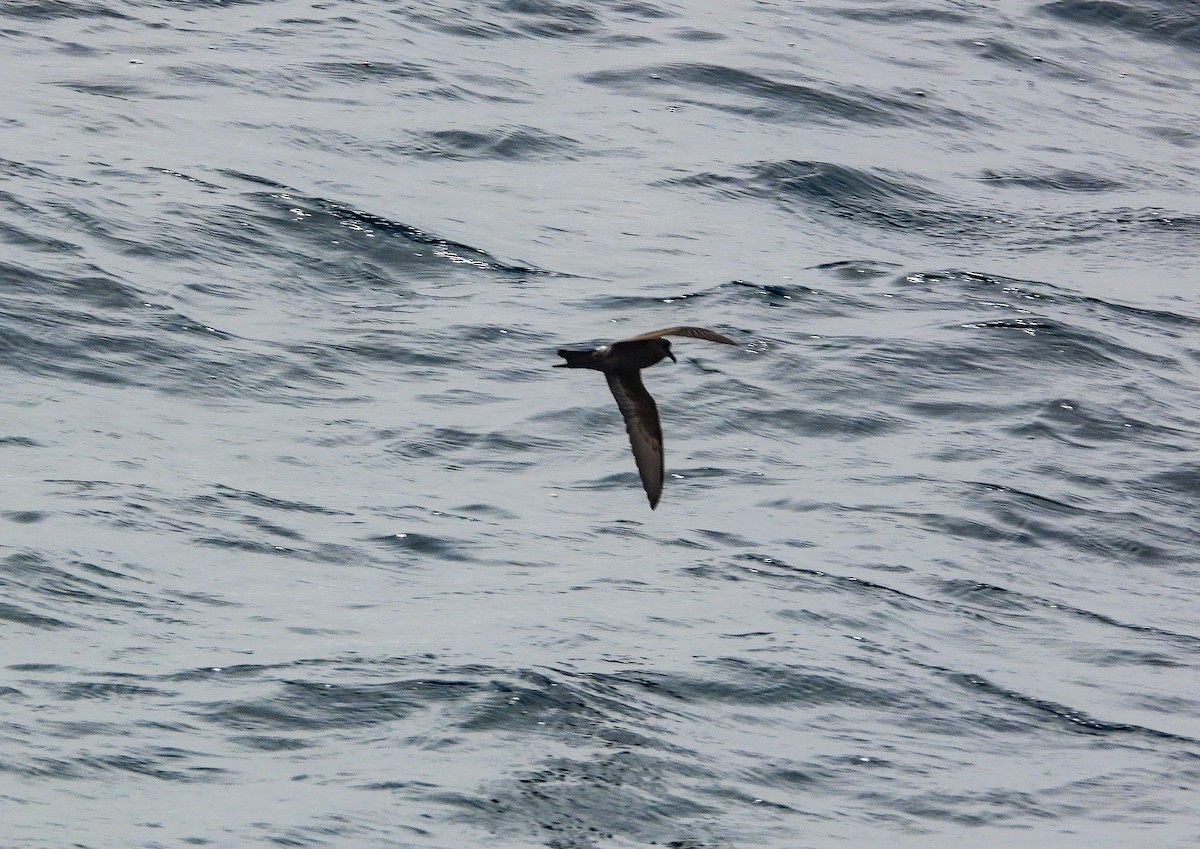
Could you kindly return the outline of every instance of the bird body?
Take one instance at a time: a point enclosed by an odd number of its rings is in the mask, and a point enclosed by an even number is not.
[[[624,419],[638,470],[651,507],[655,508],[661,496],[664,477],[664,457],[662,431],[656,404],[642,382],[640,371],[657,363],[668,357],[676,363],[668,336],[689,337],[733,345],[737,343],[717,332],[699,327],[680,326],[646,333],[589,350],[559,350],[558,354],[567,361],[554,367],[590,369],[603,372]]]

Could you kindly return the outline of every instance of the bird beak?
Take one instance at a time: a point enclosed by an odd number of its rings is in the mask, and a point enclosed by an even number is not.
[[[675,356],[672,352],[668,351],[667,354],[672,360],[675,363],[677,363],[677,360]]]

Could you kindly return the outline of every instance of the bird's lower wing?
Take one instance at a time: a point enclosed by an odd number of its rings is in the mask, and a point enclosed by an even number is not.
[[[678,326],[641,334],[621,341],[637,341],[658,338],[665,336],[674,336],[696,338],[725,344],[736,345],[735,341],[715,331],[706,328],[687,326]]]
[[[664,475],[664,456],[662,432],[656,405],[652,397],[645,388],[638,371],[608,371],[605,375],[611,391],[624,418],[638,470],[652,509],[657,505],[662,491]]]

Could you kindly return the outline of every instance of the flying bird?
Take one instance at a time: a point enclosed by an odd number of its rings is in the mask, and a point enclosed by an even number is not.
[[[638,335],[590,350],[559,350],[557,354],[567,361],[554,367],[591,369],[603,372],[624,419],[638,470],[651,507],[655,508],[660,499],[664,478],[664,456],[661,426],[656,404],[642,382],[640,370],[653,365],[668,357],[677,363],[667,336],[690,337],[731,345],[738,344],[722,334],[700,327],[678,326]]]

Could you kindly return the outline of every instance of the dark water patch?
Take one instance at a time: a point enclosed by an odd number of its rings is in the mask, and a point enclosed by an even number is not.
[[[972,53],[986,60],[996,62],[1021,72],[1032,72],[1049,79],[1068,80],[1077,85],[1083,79],[1094,81],[1093,75],[1087,67],[1076,62],[1068,64],[1062,57],[1049,57],[1033,53],[1015,44],[993,35],[984,41],[974,38],[960,42],[959,48]]]
[[[911,272],[896,280],[905,287],[916,287],[938,294],[946,290],[956,289],[970,293],[977,293],[992,298],[1003,298],[1020,301],[1039,302],[1068,296],[1067,291],[1050,283],[1008,277],[963,269],[953,269]]]
[[[41,230],[34,230],[8,222],[0,222],[0,241],[12,247],[53,255],[78,254],[81,250],[81,245],[56,238]],[[25,273],[24,269],[4,263],[3,277],[10,279],[18,279]]]
[[[193,544],[250,554],[266,554],[290,557],[294,557],[303,553],[298,549],[287,547],[263,540],[243,537],[228,533],[222,533],[215,535],[197,536],[192,539]]]
[[[264,383],[277,386],[288,367],[282,357],[247,350],[252,343],[237,339],[171,309],[145,305],[141,296],[119,280],[93,276],[52,278],[27,273],[21,276],[26,299],[41,298],[42,308],[18,313],[0,311],[0,348],[6,368],[32,376],[57,377],[105,387],[137,386],[196,396],[254,394]]]
[[[595,491],[600,492],[627,491],[641,493],[641,482],[638,472],[621,472],[587,480],[579,480],[569,484],[560,485],[560,489],[576,492],[588,492]],[[608,532],[622,535],[634,535],[630,529],[619,532],[611,530]],[[668,477],[667,487],[671,483]]]
[[[416,396],[416,400],[426,403],[436,404],[440,406],[473,406],[486,405],[506,400],[500,396],[482,392],[462,389],[448,389],[443,391]]]
[[[467,10],[456,10],[455,15],[438,8],[411,7],[396,12],[434,31],[455,37],[462,37],[487,41],[526,38],[539,38],[550,39],[592,36],[600,27],[598,14],[593,7],[584,7],[576,4],[530,0],[489,0]]]
[[[728,36],[722,33],[716,32],[710,30],[696,29],[686,27],[672,31],[671,36],[678,40],[686,42],[710,42],[726,40]]]
[[[1036,509],[1058,515],[1071,516],[1083,514],[1088,512],[1085,508],[1062,501],[1045,495],[1025,491],[1001,484],[980,482],[968,482],[987,492],[992,493],[1002,493],[1015,501],[1028,503]]]
[[[1158,627],[1120,620],[1112,616],[1049,599],[1043,599],[1027,596],[1032,604],[1042,605],[1044,608],[1060,612],[1071,617],[1076,617],[1087,622],[1108,627],[1132,634],[1145,636],[1162,641],[1188,654],[1200,649],[1200,634],[1187,634]]]
[[[6,325],[33,328],[59,327],[95,320],[95,310],[122,312],[144,307],[144,301],[136,290],[109,275],[90,273],[92,267],[77,275],[49,275],[32,269],[0,262],[0,279],[8,285],[9,299],[0,314]],[[34,304],[40,306],[38,310],[27,309]]]
[[[858,635],[881,630],[878,620],[872,617],[847,614],[836,614],[805,609],[781,608],[774,613],[775,617],[787,623],[793,623],[796,627],[812,632],[835,631]]]
[[[813,268],[827,273],[832,278],[844,281],[872,280],[893,277],[902,267],[899,263],[875,260],[857,259],[859,260],[842,260],[820,264]]]
[[[187,10],[194,10],[207,11],[213,9],[239,8],[245,6],[275,6],[274,0],[172,0],[172,5]],[[336,18],[332,21],[345,21],[345,18]],[[321,20],[317,23],[328,23],[330,20]],[[149,3],[153,8],[153,0]]]
[[[270,91],[273,98],[307,101],[314,98],[314,92],[320,87],[321,81],[305,73],[302,65],[287,66],[282,64],[265,70],[239,64],[210,61],[193,61],[185,64],[162,68],[174,84],[173,99],[206,99],[212,95],[206,89],[228,89],[259,97],[263,91]],[[246,126],[253,127],[254,123],[246,122]]]
[[[704,301],[719,298],[728,293],[728,287],[758,288],[753,283],[741,280],[693,291],[674,292],[659,294],[636,294],[598,295],[588,299],[586,305],[597,310],[628,311],[638,310],[643,313],[653,309],[661,310],[665,313],[676,314],[677,305],[703,305]],[[628,325],[616,325],[611,328],[612,337],[591,340],[608,342],[612,339],[643,332],[641,327],[628,327]],[[663,305],[672,306],[672,310],[662,310]],[[803,291],[805,287],[795,287]]]
[[[121,699],[170,698],[179,694],[175,692],[114,679],[124,677],[132,679],[133,675],[125,676],[112,675],[109,680],[93,681],[77,681],[43,685],[54,689],[58,697],[65,700],[106,700]]]
[[[1076,656],[1081,662],[1101,667],[1145,667],[1171,669],[1184,667],[1189,665],[1160,652],[1111,648],[1098,648],[1077,652]]]
[[[933,192],[921,185],[918,178],[880,169],[864,170],[827,162],[790,160],[743,165],[739,176],[703,173],[664,182],[660,185],[708,189],[728,197],[750,197],[790,205],[797,203],[819,207],[835,214],[859,216],[868,214],[883,215],[881,208],[896,201],[942,204]]]
[[[199,592],[190,592],[168,591],[163,595],[189,605],[193,604],[207,607],[224,608],[238,607],[239,603],[207,593]]]
[[[722,286],[719,294],[729,297],[735,303],[742,303],[749,297],[771,309],[776,309],[800,306],[812,311],[813,317],[835,314],[844,300],[843,295],[823,292],[798,284],[763,284],[740,280],[734,280]],[[749,329],[745,328],[741,331],[747,335],[751,335]]]
[[[9,521],[19,524],[35,524],[40,522],[47,518],[47,514],[40,511],[6,511],[0,515]]]
[[[801,408],[780,407],[773,409],[754,409],[743,411],[740,417],[743,426],[749,425],[755,428],[811,438],[820,437],[854,440],[888,435],[905,430],[908,425],[901,419],[881,411],[861,412],[824,410],[807,407]]]
[[[1012,413],[1014,404],[988,404],[965,398],[960,401],[943,398],[917,398],[905,404],[905,409],[920,419],[942,419],[962,425],[993,422]],[[1029,405],[1025,403],[1017,406]]]
[[[1099,736],[1130,735],[1158,740],[1170,740],[1200,746],[1200,740],[1134,724],[1108,722],[1094,718],[1083,711],[1059,704],[998,685],[983,676],[970,673],[944,672],[945,676],[951,683],[982,694],[990,700],[999,700],[1006,703],[1008,710],[1013,705],[1023,706],[1032,716],[1048,715],[1059,723],[1065,730]]]
[[[601,536],[610,536],[625,539],[647,540],[653,537],[641,524],[631,520],[618,520],[597,526],[592,532]],[[645,586],[639,582],[620,582],[604,581],[604,583],[618,583],[623,587],[631,590],[640,589]]]
[[[72,188],[83,191],[96,185],[93,181],[72,176],[65,175],[52,170],[48,170],[29,163],[0,157],[0,171],[4,176],[27,180],[40,185]],[[17,211],[34,212],[37,207],[4,191],[0,196]]]
[[[10,665],[6,667],[11,670],[20,672],[59,673],[70,673],[75,671],[70,667],[59,664],[41,663],[20,663]]]
[[[1027,599],[1002,587],[976,581],[959,579],[944,579],[936,582],[939,593],[957,602],[964,602],[994,610],[1017,611],[1026,611],[1031,608]]]
[[[84,2],[77,0],[35,0],[28,2],[21,0],[5,3],[3,13],[5,17],[26,20],[47,21],[65,19],[86,19],[91,18],[133,21],[131,17],[114,8],[113,4],[100,2]]]
[[[774,586],[797,592],[821,592],[845,594],[854,597],[868,597],[880,599],[903,610],[914,609],[913,605],[924,608],[929,604],[928,600],[887,585],[853,576],[839,575],[817,569],[795,566],[775,554],[768,556],[758,553],[746,553],[733,556],[732,561],[736,564],[740,574],[731,577],[738,579],[771,580]],[[793,502],[786,499],[780,499],[763,505],[771,507],[779,506],[784,509]]]
[[[305,539],[304,535],[297,531],[277,525],[259,517],[248,516],[240,520],[245,524],[268,535],[296,542],[303,542]]]
[[[59,612],[66,606],[75,615],[106,622],[112,608],[124,610],[145,610],[150,608],[149,598],[146,594],[129,586],[130,577],[109,569],[97,567],[83,561],[70,561],[57,565],[48,558],[36,553],[14,553],[0,560],[0,586],[8,587],[14,595],[17,591],[34,596],[36,606],[48,606]],[[59,626],[56,616],[54,628]]]
[[[337,61],[312,63],[308,67],[319,74],[343,82],[359,83],[370,82],[389,83],[400,80],[417,80],[425,82],[436,81],[437,77],[426,65],[410,62],[366,61],[355,62]]]
[[[291,349],[297,357],[303,357],[309,361],[294,375],[307,385],[311,381],[338,386],[335,374],[354,375],[373,364],[397,367],[397,380],[412,380],[441,374],[444,368],[457,366],[461,359],[453,352],[439,352],[438,348],[418,340],[409,343],[403,334],[356,333],[357,341],[348,343],[304,344]]]
[[[289,196],[285,200],[289,205],[301,200],[322,211],[335,220],[365,228],[366,232],[400,238],[412,243],[433,248],[433,256],[456,265],[470,265],[482,270],[524,275],[550,273],[529,266],[509,264],[492,257],[485,252],[465,244],[432,235],[413,226],[391,220],[379,215],[321,198],[306,199]]]
[[[279,498],[253,491],[237,489],[218,483],[215,487],[215,497],[220,499],[244,502],[256,507],[261,507],[288,512],[295,512],[328,516],[339,516],[352,515],[342,511],[336,510],[305,502]]]
[[[1194,251],[1200,238],[1200,216],[1185,212],[1159,207],[1127,208],[1113,208],[1070,213],[1042,219],[1039,227],[1021,233],[1020,238],[1030,245],[1044,245],[1050,247],[1061,245],[1099,245],[1108,250],[1107,245],[1115,242],[1118,249],[1130,239],[1145,241],[1146,249],[1173,252],[1181,248]],[[1178,249],[1174,244],[1175,240],[1180,243]]]
[[[596,6],[590,4],[566,3],[555,0],[491,0],[487,4],[493,12],[508,19],[513,30],[528,36],[547,38],[577,37],[592,34],[601,27],[601,18]]]
[[[244,663],[224,666],[213,666],[189,669],[161,676],[159,680],[174,683],[185,682],[234,683],[264,679],[274,680],[273,673],[278,670],[291,668],[289,664],[272,665]]]
[[[137,289],[108,275],[102,274],[94,274],[56,280],[57,296],[73,304],[85,305],[92,308],[106,310],[131,310],[145,307],[145,299]],[[192,322],[193,327],[199,323]]]
[[[203,711],[192,711],[201,715],[210,722],[228,731],[273,733],[320,730],[324,725],[323,716],[319,713],[314,716],[301,711],[289,710],[279,704],[276,698],[269,702],[259,703],[235,702],[206,706]]]
[[[958,24],[970,24],[974,19],[964,11],[943,7],[939,8],[900,3],[880,7],[832,6],[814,10],[817,15],[835,17],[858,22],[885,25],[889,27],[910,24],[934,23],[951,25]]]
[[[331,565],[342,565],[361,564],[365,559],[362,550],[357,547],[332,543],[323,542],[310,545],[309,556],[311,561]]]
[[[495,522],[509,522],[518,518],[516,514],[494,505],[479,503],[472,503],[459,506],[455,508],[456,513],[465,514],[465,518],[472,520]]]
[[[511,779],[482,788],[477,796],[439,794],[433,798],[460,811],[461,818],[495,835],[526,837],[535,833],[552,849],[595,849],[617,840],[634,840],[640,844],[693,849],[721,845],[710,837],[708,826],[692,821],[716,813],[716,809],[677,789],[679,766],[634,751],[597,752],[590,758],[552,758],[535,770],[523,771]]]
[[[991,185],[1010,186],[1040,190],[1087,193],[1094,193],[1119,190],[1126,187],[1123,183],[1098,175],[1069,170],[1059,170],[1043,174],[1023,173],[1002,173],[986,168],[978,179]]]
[[[606,44],[615,38],[627,37],[645,41],[645,37],[620,33],[604,36],[615,26],[627,22],[635,26],[643,22],[678,17],[676,10],[656,4],[634,0],[619,0],[602,3],[573,3],[560,0],[489,0],[470,8],[470,13],[458,8],[452,14],[441,10],[424,11],[414,7],[400,13],[437,31],[452,35],[489,40],[523,38],[555,40],[605,37]]]
[[[121,82],[107,82],[109,83],[65,81],[57,84],[60,86],[82,94],[126,100],[143,99],[150,97],[152,93],[142,86]]]
[[[235,217],[254,226],[231,230],[226,221],[212,227],[212,238],[225,246],[224,259],[237,258],[252,266],[262,265],[264,252],[293,267],[292,273],[271,284],[285,304],[296,297],[298,282],[311,299],[345,301],[347,292],[359,292],[371,299],[371,312],[359,311],[356,315],[365,320],[377,315],[385,320],[389,313],[414,314],[428,301],[404,280],[423,280],[426,288],[432,285],[431,277],[452,275],[454,280],[475,279],[482,282],[488,274],[499,272],[519,276],[551,273],[503,262],[479,250],[343,204],[287,191],[250,195],[246,199],[266,211],[256,214],[239,207]],[[215,286],[211,281],[204,281],[205,288],[242,302],[248,299],[242,286]],[[281,231],[289,238],[280,240]]]
[[[24,626],[37,629],[50,630],[76,627],[75,624],[59,618],[36,613],[21,605],[0,602],[0,619],[13,625]],[[6,582],[0,579],[0,586],[3,586]]]
[[[988,791],[903,794],[891,792],[870,792],[863,795],[870,804],[909,815],[922,824],[921,831],[925,831],[930,823],[948,823],[956,826],[973,828],[996,827],[1014,827],[1018,823],[1068,817],[1078,812],[1077,804],[1067,802],[1056,802],[1039,794],[1014,792],[1008,788]]]
[[[20,760],[6,758],[0,761],[0,774],[10,774],[25,779],[75,780],[85,777],[79,765],[64,759],[40,756]]]
[[[679,8],[671,4],[653,3],[642,0],[606,0],[604,5],[611,10],[614,14],[628,19],[650,21],[672,20],[682,17]]]
[[[757,120],[798,124],[843,122],[881,126],[895,126],[916,123],[954,125],[979,124],[977,116],[971,120],[951,109],[936,108],[924,98],[891,96],[875,90],[845,85],[834,87],[815,79],[789,81],[728,66],[693,63],[601,71],[583,75],[583,81],[609,90],[620,91],[660,100],[664,86],[676,89],[672,96],[678,102],[702,106]],[[726,102],[697,100],[699,93],[706,90],[727,98]]]
[[[1033,416],[1006,426],[1006,432],[1020,438],[1048,438],[1078,447],[1085,447],[1108,443],[1120,443],[1143,438],[1139,428],[1134,428],[1133,423],[1118,411],[1110,408],[1099,408],[1070,399],[1044,401],[1033,410]]]
[[[78,739],[90,737],[120,737],[124,729],[116,723],[88,721],[53,722],[54,735],[67,739]]]
[[[963,516],[954,516],[937,513],[924,514],[912,514],[911,518],[920,520],[925,527],[947,536],[980,543],[1009,543],[1033,547],[1040,547],[1044,544],[1043,535],[1046,531],[1045,525],[1032,527],[1024,521],[1013,527]]]
[[[422,158],[467,161],[499,160],[503,161],[568,160],[577,159],[584,149],[576,140],[529,127],[506,127],[487,132],[473,132],[465,130],[428,131],[415,134],[415,142],[400,149],[407,155]]]
[[[429,458],[470,454],[480,460],[519,462],[512,455],[536,452],[560,445],[561,441],[535,437],[530,434],[504,431],[473,432],[458,428],[436,428],[416,434],[411,430],[406,432],[400,444],[387,448],[388,453],[410,458]]]
[[[179,762],[216,757],[198,752],[183,750],[171,747],[149,747],[143,749],[137,754],[114,754],[99,756],[86,756],[79,759],[78,764],[83,771],[116,772],[126,773],[179,783],[208,783],[226,780],[233,775],[232,771],[223,767],[205,766],[183,766]]]
[[[1123,320],[1123,322],[1143,329],[1169,333],[1172,338],[1180,338],[1181,332],[1200,332],[1200,317],[1180,312],[1149,308],[1142,306],[1118,303],[1084,295],[1071,298],[1084,306],[1088,312]]]
[[[144,169],[152,175],[160,174],[181,180],[200,188],[215,193],[224,190],[225,186],[209,180],[202,179],[191,174],[168,168],[156,167]],[[249,179],[235,172],[225,171],[217,168],[216,173],[223,174],[239,179]],[[133,179],[133,175],[110,169],[110,173]]]
[[[493,678],[488,687],[495,697],[477,703],[469,715],[458,723],[460,730],[476,732],[492,730],[527,731],[536,728],[545,728],[548,732],[576,739],[620,733],[622,745],[643,744],[649,742],[626,729],[618,729],[609,724],[617,716],[631,712],[634,708],[628,705],[619,690],[602,677],[549,674],[528,670],[516,677]]]
[[[722,547],[737,549],[749,549],[754,547],[755,543],[745,537],[735,533],[724,531],[705,529],[694,529],[694,533],[708,541]]]
[[[1173,0],[1140,0],[1135,4],[1116,2],[1112,0],[1059,0],[1036,7],[1041,13],[1060,20],[1087,25],[1142,37],[1152,41],[1179,46],[1193,50],[1200,49],[1200,19],[1193,3]]]
[[[1134,483],[1134,488],[1137,493],[1151,503],[1167,500],[1186,515],[1200,519],[1200,465],[1187,459],[1172,468],[1160,471],[1150,469],[1144,478]]]
[[[450,561],[461,562],[472,561],[477,559],[466,552],[472,546],[467,540],[450,538],[411,532],[399,532],[373,538],[374,542],[390,550],[414,556],[419,563],[430,561]]]
[[[0,436],[0,448],[40,448],[44,446],[31,436]]]
[[[1070,293],[1041,283],[957,271],[909,273],[900,282],[911,293],[916,286],[927,291],[934,297],[913,302],[915,307],[957,311],[952,327],[996,333],[1010,356],[1027,363],[1060,363],[1077,368],[1080,374],[1102,374],[1107,382],[1141,373],[1149,367],[1157,371],[1180,372],[1183,364],[1171,340],[1179,338],[1181,329],[1196,327],[1195,319],[1178,314],[1132,308]],[[954,344],[959,356],[988,356],[997,364],[995,344],[983,346],[970,340]],[[964,296],[949,302],[945,298],[956,290]],[[977,313],[967,321],[963,307]],[[987,314],[1001,313],[1000,317],[986,318]]]
[[[315,744],[311,741],[304,740],[293,737],[285,737],[274,735],[236,735],[228,738],[230,743],[252,751],[269,752],[286,752],[301,751],[312,748]]]
[[[215,173],[226,176],[237,181],[242,181],[267,188],[274,191],[292,191],[291,187],[274,179],[260,175],[227,168],[217,168]]]
[[[487,321],[469,324],[455,324],[446,329],[445,333],[454,339],[456,348],[469,349],[475,357],[483,356],[476,353],[480,347],[493,345],[502,346],[502,353],[510,352],[514,349],[536,351],[540,348],[549,357],[551,345],[544,334],[495,324]]]
[[[774,197],[790,197],[836,207],[845,206],[849,209],[856,209],[866,203],[887,198],[922,201],[928,204],[937,197],[927,188],[920,186],[917,177],[880,169],[864,170],[828,162],[806,162],[793,160],[791,161],[757,163],[748,167],[751,179],[761,192],[766,191]]]
[[[926,179],[885,169],[860,169],[828,162],[796,160],[747,164],[730,173],[705,172],[658,182],[654,186],[702,189],[725,198],[765,201],[793,213],[811,216],[828,225],[833,218],[845,227],[866,226],[888,232],[949,240],[975,253],[981,241],[999,244],[1007,250],[1034,250],[1101,245],[1101,250],[1114,251],[1133,240],[1152,242],[1161,250],[1169,246],[1159,238],[1164,233],[1171,234],[1171,251],[1194,250],[1200,241],[1200,218],[1189,213],[1159,208],[1132,209],[1114,208],[1045,215],[1035,220],[1008,207],[989,206],[1001,198],[995,196],[965,199],[940,196]]]
[[[933,296],[924,306],[957,306],[945,301],[946,294],[957,291],[977,298],[976,305],[1000,308],[1018,308],[1019,315],[998,321],[1014,321],[1013,329],[1039,330],[1043,321],[1047,330],[1062,328],[1067,332],[1079,332],[1078,327],[1099,337],[1098,347],[1115,347],[1131,356],[1141,356],[1142,349],[1131,347],[1132,336],[1124,332],[1118,340],[1112,334],[1128,329],[1178,340],[1183,332],[1200,332],[1200,318],[1184,313],[1120,303],[1082,294],[1042,280],[1027,280],[961,269],[910,272],[896,280],[906,290],[920,289]],[[1100,334],[1094,322],[1113,322],[1111,334]],[[1145,361],[1151,365],[1172,365],[1172,358],[1150,358]],[[1032,323],[1027,327],[1016,319]]]
[[[201,525],[183,518],[169,509],[174,503],[160,491],[148,486],[110,481],[87,481],[52,479],[45,482],[56,486],[55,496],[73,502],[72,514],[125,531],[150,530],[160,533],[175,533],[183,531],[195,531]],[[125,574],[91,564],[89,570],[101,576],[123,578]],[[120,567],[128,572],[138,568],[123,562]],[[187,499],[181,499],[174,504],[188,505]]]
[[[725,703],[748,706],[790,705],[808,707],[833,705],[856,706],[890,706],[896,709],[911,702],[917,694],[868,687],[837,676],[807,672],[800,668],[757,662],[735,656],[701,662],[705,676],[687,677],[672,674],[643,672],[617,676],[627,684],[634,685],[658,696],[691,706],[691,710],[708,703]]]
[[[1200,133],[1180,127],[1165,125],[1152,125],[1141,128],[1142,132],[1148,136],[1164,140],[1179,147],[1190,149],[1200,144]]]
[[[311,719],[310,727],[323,728],[341,728],[373,726],[403,719],[427,708],[423,695],[428,686],[422,681],[408,681],[352,685],[313,681],[288,681],[274,703],[289,710],[296,718],[307,717]]]
[[[253,732],[252,736],[291,739],[290,732],[341,729],[369,728],[403,721],[430,709],[436,703],[448,700],[455,702],[471,699],[484,685],[474,682],[419,679],[394,680],[376,684],[359,683],[355,684],[340,683],[333,680],[286,680],[278,682],[278,689],[267,698],[245,701],[224,701],[202,706],[193,711],[224,731]],[[223,677],[230,670],[222,670]]]

